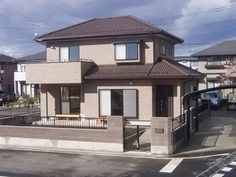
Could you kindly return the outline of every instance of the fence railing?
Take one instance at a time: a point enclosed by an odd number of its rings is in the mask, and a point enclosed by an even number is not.
[[[186,123],[186,112],[184,113],[179,116],[172,119],[172,129],[174,130],[180,127]]]
[[[25,126],[44,127],[49,127],[68,128],[83,128],[102,129],[106,129],[107,127],[107,118],[97,118],[87,117],[83,117],[76,119],[70,120],[72,119],[63,119],[55,117],[41,117],[39,113],[32,113],[28,115],[17,115],[10,117],[4,117],[0,119],[0,125],[4,125],[21,126]]]
[[[198,114],[199,114],[209,109],[209,103],[207,102],[208,103],[204,103],[198,107]]]
[[[0,119],[5,118],[19,116],[23,116],[23,115],[27,116],[32,114],[39,113],[40,111],[40,109],[36,106],[34,107],[29,107],[13,108],[1,108],[0,111]]]
[[[107,127],[107,118],[103,117],[105,118],[86,117],[82,117],[75,119],[68,119],[64,118],[64,119],[56,117],[40,117],[40,119],[36,120],[35,119],[32,123],[32,126],[49,127],[53,127],[72,128],[87,128],[102,129],[106,129]]]

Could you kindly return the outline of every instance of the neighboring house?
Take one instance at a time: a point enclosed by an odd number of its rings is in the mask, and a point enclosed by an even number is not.
[[[5,92],[8,93],[14,93],[14,71],[16,70],[16,66],[15,59],[11,57],[1,54],[0,55],[0,90]]]
[[[198,59],[198,71],[202,72],[202,73],[206,74],[206,78],[200,83],[199,84],[199,89],[203,89],[215,87],[220,85],[221,83],[219,78],[221,75],[226,73],[226,64],[232,63],[236,63],[236,40],[228,40],[205,49],[192,55],[193,57],[197,57]],[[225,91],[224,96],[225,98],[229,91]]]
[[[97,118],[101,117],[120,116],[124,117],[128,120],[134,120],[150,121],[155,117],[157,121],[159,117],[173,118],[183,114],[182,98],[185,93],[190,91],[190,85],[196,85],[198,79],[202,79],[203,75],[197,71],[193,70],[174,61],[174,45],[183,42],[183,40],[154,25],[132,16],[124,16],[120,17],[97,18],[46,34],[38,37],[37,41],[46,45],[47,57],[47,61],[43,63],[26,64],[26,82],[29,84],[41,84],[41,116],[46,117],[53,117],[61,115],[65,115],[69,117],[74,114],[80,115],[82,117],[93,117]],[[161,144],[157,151],[166,148],[174,148],[170,144],[164,145],[167,141],[164,137],[155,143]],[[169,135],[171,131],[169,126],[163,122],[159,126],[167,127],[163,136]],[[152,143],[153,153],[156,147]],[[165,131],[157,128],[155,131]]]
[[[26,76],[25,67],[27,63],[36,63],[44,61],[46,61],[46,52],[41,52],[39,53],[38,53],[23,57],[16,60],[17,64],[17,70],[18,71],[14,72],[14,91],[17,96],[28,95],[29,95],[32,97],[39,95],[39,88],[40,90],[39,84],[26,84]]]
[[[175,56],[175,61],[176,61],[181,64],[195,70],[198,70],[198,59],[196,57],[186,56],[177,56],[176,58]]]

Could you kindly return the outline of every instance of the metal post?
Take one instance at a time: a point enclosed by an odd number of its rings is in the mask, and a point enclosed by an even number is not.
[[[198,123],[200,122],[198,121],[199,115],[198,117],[199,109],[198,96],[197,94],[196,98],[195,102],[196,102],[195,117],[195,128],[197,133],[199,129]]]
[[[137,139],[137,144],[136,145],[137,149],[140,149],[139,134],[139,125],[137,125],[137,130],[136,128],[137,132],[136,131]]]
[[[189,141],[190,137],[190,99],[188,96],[187,103],[187,138]]]

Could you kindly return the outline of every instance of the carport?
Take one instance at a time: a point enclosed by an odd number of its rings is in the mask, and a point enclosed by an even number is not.
[[[229,85],[225,85],[217,87],[206,89],[201,90],[192,92],[190,93],[185,94],[183,98],[183,105],[186,104],[187,104],[187,139],[190,139],[191,130],[190,129],[190,100],[191,98],[195,99],[196,106],[196,110],[195,127],[196,125],[195,130],[198,131],[199,129],[199,119],[198,115],[199,111],[199,106],[198,99],[199,99],[201,94],[204,93],[217,90],[231,89],[236,88],[236,84],[233,84]]]

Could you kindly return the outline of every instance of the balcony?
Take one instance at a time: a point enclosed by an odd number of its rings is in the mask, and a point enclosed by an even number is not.
[[[82,61],[78,62],[54,62],[34,63],[28,64],[26,66],[26,82],[30,84],[80,84],[82,81],[83,76],[88,69],[93,65],[93,62],[89,61]]]
[[[207,69],[224,69],[225,68],[223,64],[217,64],[219,63],[215,64],[206,64],[205,67]]]

